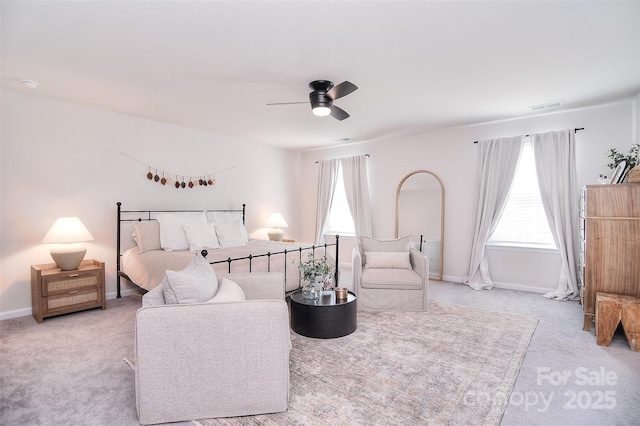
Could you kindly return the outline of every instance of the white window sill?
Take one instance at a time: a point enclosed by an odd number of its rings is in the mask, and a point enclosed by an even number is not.
[[[552,254],[558,254],[559,250],[552,246],[521,243],[496,242],[486,243],[486,248],[490,250],[504,251],[527,252],[539,253]]]
[[[323,235],[330,237],[334,237],[337,235],[339,235],[341,239],[344,238],[350,238],[354,239],[355,238],[355,234],[334,233],[333,233],[326,233]]]

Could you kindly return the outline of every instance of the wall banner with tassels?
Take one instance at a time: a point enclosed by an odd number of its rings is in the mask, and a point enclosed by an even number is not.
[[[121,152],[121,154],[143,165],[147,168],[146,178],[151,181],[159,183],[164,186],[173,186],[177,189],[190,188],[194,188],[199,186],[206,187],[213,187],[216,183],[215,176],[238,166],[233,166],[226,169],[203,175],[193,175],[191,176],[172,173],[160,170],[149,165],[126,154]]]

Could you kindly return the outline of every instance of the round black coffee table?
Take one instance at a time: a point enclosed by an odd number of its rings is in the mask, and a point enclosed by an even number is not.
[[[291,309],[290,322],[292,330],[299,334],[307,337],[328,339],[345,336],[354,332],[357,327],[357,299],[354,293],[348,292],[347,299],[337,300],[333,291],[323,294],[319,300],[315,301],[308,300],[303,297],[302,291],[298,290],[291,295]]]

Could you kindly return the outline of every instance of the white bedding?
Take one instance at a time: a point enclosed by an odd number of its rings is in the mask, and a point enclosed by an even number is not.
[[[162,282],[166,270],[181,270],[193,259],[195,253],[187,251],[174,251],[154,250],[141,253],[138,248],[134,247],[124,252],[121,261],[121,271],[127,275],[135,284],[149,291]],[[292,291],[300,287],[298,265],[300,257],[299,247],[311,247],[313,244],[289,243],[277,242],[262,240],[250,240],[248,244],[234,247],[228,247],[208,250],[208,262],[244,257],[250,254],[254,255],[277,252],[288,250],[286,258],[286,291]],[[269,259],[265,256],[251,259],[251,272],[262,272],[268,270]],[[285,274],[285,263],[284,254],[271,255],[271,272],[280,272]],[[231,263],[231,272],[249,272],[249,259],[235,261]],[[213,265],[216,273],[227,273],[229,269],[228,262]],[[324,247],[315,248],[316,257],[324,255]],[[312,250],[304,250],[302,254],[302,261],[306,260],[308,254]],[[332,247],[327,248],[329,258],[333,259]]]

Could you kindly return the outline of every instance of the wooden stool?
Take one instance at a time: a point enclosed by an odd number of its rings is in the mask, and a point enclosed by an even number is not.
[[[630,346],[631,350],[636,352],[640,351],[640,298],[631,296],[597,292],[596,297],[596,329],[597,345],[608,346],[610,343],[619,323],[622,322],[622,326]]]

